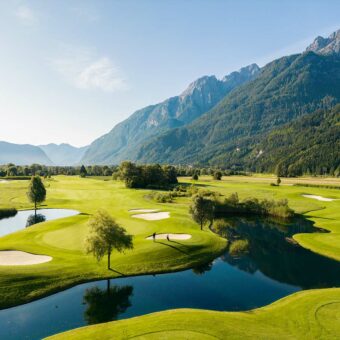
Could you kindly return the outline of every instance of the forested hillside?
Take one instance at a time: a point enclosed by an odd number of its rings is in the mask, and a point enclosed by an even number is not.
[[[149,106],[137,111],[127,119],[116,126],[107,134],[94,141],[89,147],[82,160],[84,164],[107,164],[114,163],[116,164],[125,159],[135,159],[140,147],[151,138],[159,135],[174,128],[187,125],[215,106],[226,95],[235,88],[251,80],[259,74],[259,68],[256,64],[252,64],[228,75],[220,80],[213,76],[204,76],[191,83],[188,87],[181,95],[170,98],[158,104]]]
[[[312,52],[305,53],[281,58],[265,66],[258,77],[254,80],[233,91],[214,108],[188,126],[172,130],[151,141],[140,150],[136,160],[143,162],[156,162],[178,164],[207,164],[228,167],[249,164],[249,151],[254,144],[261,141],[262,137],[271,131],[302,116],[311,114],[319,109],[328,109],[338,103],[340,98],[340,59],[338,54],[323,55]]]
[[[318,110],[315,112],[297,119],[262,136],[255,138],[245,138],[240,145],[238,152],[230,152],[225,160],[233,168],[261,172],[275,172],[282,176],[296,176],[306,174],[323,174],[340,175],[340,104],[328,110]]]

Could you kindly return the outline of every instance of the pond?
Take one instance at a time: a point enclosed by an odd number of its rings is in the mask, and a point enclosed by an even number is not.
[[[266,305],[278,299],[303,289],[340,286],[340,263],[315,254],[286,240],[295,230],[313,231],[313,228],[299,223],[289,226],[263,220],[238,218],[225,222],[232,231],[230,236],[233,241],[238,239],[247,240],[248,248],[241,253],[232,256],[228,251],[212,262],[194,269],[175,273],[130,277],[86,283],[77,286],[34,302],[0,311],[0,339],[36,339],[81,326],[131,317],[162,310],[177,308],[198,308],[225,311],[235,311],[246,310]]]
[[[74,210],[66,209],[37,209],[37,215],[35,215],[35,211],[33,210],[18,211],[17,214],[11,217],[7,218],[0,219],[0,237],[20,230],[37,223],[50,220],[72,216],[79,214],[79,212]]]

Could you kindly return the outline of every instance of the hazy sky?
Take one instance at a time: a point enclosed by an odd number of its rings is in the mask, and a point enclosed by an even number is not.
[[[32,1],[0,0],[0,140],[21,143],[39,144],[67,142],[79,146],[87,144],[108,131],[117,123],[129,116],[135,110],[181,93],[190,82],[201,76],[214,74],[220,77],[243,66],[256,62],[261,66],[277,57],[302,51],[317,35],[327,35],[340,27],[340,1],[336,0],[297,0],[291,1],[257,0],[136,0],[106,1],[36,0]]]

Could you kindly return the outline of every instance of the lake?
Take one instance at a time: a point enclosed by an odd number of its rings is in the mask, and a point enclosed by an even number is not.
[[[66,209],[37,209],[37,217],[35,218],[34,210],[30,210],[18,211],[16,215],[11,217],[7,218],[0,219],[0,237],[20,230],[24,229],[28,226],[40,222],[52,220],[59,218],[70,217],[79,214],[79,212],[74,210]]]
[[[229,236],[232,241],[242,239],[247,241],[248,247],[242,254],[232,255],[227,251],[212,262],[193,269],[180,272],[156,275],[146,275],[93,282],[80,285],[30,303],[0,311],[0,339],[36,339],[81,326],[131,317],[162,310],[177,308],[198,308],[225,311],[237,311],[246,310],[266,305],[278,299],[303,289],[319,288],[340,286],[340,263],[320,256],[293,244],[287,238],[297,231],[312,232],[317,230],[304,221],[298,221],[287,226],[276,222],[245,218],[227,220]]]

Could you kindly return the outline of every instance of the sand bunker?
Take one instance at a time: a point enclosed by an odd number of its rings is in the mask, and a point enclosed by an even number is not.
[[[132,215],[133,218],[137,218],[146,220],[150,221],[166,219],[170,217],[170,213],[168,212],[156,212],[154,213],[149,213]]]
[[[328,198],[322,196],[314,195],[304,194],[306,195],[302,195],[303,197],[315,199],[321,201],[328,201],[326,202],[334,201],[334,199]]]
[[[129,212],[138,213],[153,213],[159,211],[156,209],[130,209]]]
[[[167,239],[167,236],[169,236],[169,239],[172,240],[187,240],[191,238],[192,236],[189,234],[173,234],[169,233],[171,234],[156,234],[156,239]],[[149,240],[152,240],[153,238],[154,237],[150,236],[145,239]]]
[[[39,264],[51,261],[52,257],[44,255],[36,255],[29,253],[21,251],[0,251],[0,265],[7,266],[26,265],[30,265]]]

